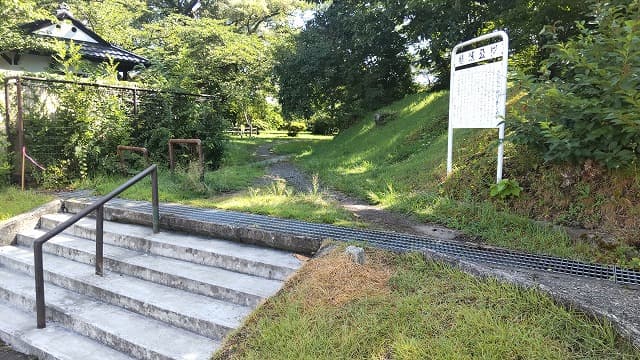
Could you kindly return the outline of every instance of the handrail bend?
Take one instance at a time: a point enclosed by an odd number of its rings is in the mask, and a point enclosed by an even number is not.
[[[43,244],[95,210],[96,212],[96,258],[95,263],[96,275],[103,276],[103,230],[104,204],[147,176],[151,175],[152,195],[152,209],[153,216],[152,225],[154,234],[159,232],[159,206],[157,172],[157,165],[153,164],[108,194],[93,203],[69,219],[54,228],[34,241],[33,245],[34,251],[35,280],[36,300],[37,328],[46,328],[45,311],[44,284],[43,263]]]

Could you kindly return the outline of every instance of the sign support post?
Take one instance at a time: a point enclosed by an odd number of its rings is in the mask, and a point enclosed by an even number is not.
[[[496,31],[456,45],[451,54],[451,75],[448,140],[447,174],[451,174],[453,167],[453,136],[455,128],[499,128],[498,139],[497,182],[502,179],[505,129],[505,112],[506,104],[508,57],[508,35],[503,31]]]

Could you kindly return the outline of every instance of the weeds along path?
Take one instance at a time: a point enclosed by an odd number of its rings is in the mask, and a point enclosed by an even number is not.
[[[361,200],[349,196],[338,191],[325,188],[318,180],[305,173],[292,163],[289,156],[277,155],[272,152],[273,142],[259,146],[256,151],[255,156],[259,161],[268,164],[267,173],[256,185],[267,185],[274,181],[284,181],[298,192],[312,192],[314,188],[321,189],[322,193],[348,211],[361,221],[376,229],[422,235],[428,235],[436,238],[450,240],[461,237],[461,234],[456,231],[440,226],[413,221],[405,216],[387,211],[377,206],[371,205]]]

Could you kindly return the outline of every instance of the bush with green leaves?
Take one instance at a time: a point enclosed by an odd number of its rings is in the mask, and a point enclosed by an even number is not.
[[[325,111],[320,110],[312,114],[314,115],[310,118],[311,126],[311,133],[319,135],[330,135],[336,133],[338,129],[338,123],[334,117],[330,113]]]
[[[293,137],[297,136],[299,132],[303,131],[306,129],[306,125],[304,122],[300,121],[293,121],[288,124],[287,129],[287,135]]]
[[[9,154],[7,150],[9,145],[7,141],[6,136],[1,130],[0,132],[0,186],[5,184],[8,180],[10,172],[11,167],[10,162],[10,158]]]
[[[220,164],[224,150],[224,141],[223,132],[228,124],[216,110],[217,103],[215,99],[176,94],[165,92],[153,92],[147,91],[139,95],[138,115],[136,113],[130,141],[132,145],[146,147],[154,160],[167,163],[168,154],[167,145],[170,138],[196,138],[201,140],[207,168],[217,168]]]
[[[541,76],[536,78],[521,76],[522,85],[527,95],[516,108],[513,114],[516,119],[514,141],[526,144],[540,151],[548,161],[577,163],[589,159],[595,160],[610,168],[626,167],[637,161],[640,149],[640,33],[640,1],[634,0],[624,5],[607,2],[592,2],[592,21],[577,23],[581,33],[568,41],[551,46],[552,51],[549,57],[543,64]]]
[[[76,179],[99,173],[109,174],[119,171],[116,149],[118,145],[144,146],[148,149],[153,161],[167,165],[168,149],[168,140],[172,138],[197,138],[202,140],[206,164],[213,169],[219,165],[224,149],[223,133],[225,122],[216,110],[213,100],[196,96],[176,94],[167,92],[138,90],[136,112],[133,105],[133,92],[126,90],[118,91],[80,84],[62,84],[37,81],[23,81],[25,98],[25,143],[29,153],[47,169],[40,175],[36,169],[33,174],[37,182],[51,188],[63,186]],[[55,174],[50,180],[45,177]],[[196,155],[190,154],[190,160]]]
[[[128,143],[131,131],[130,107],[119,94],[107,93],[98,88],[73,84],[60,84],[31,81],[23,81],[25,100],[24,129],[25,143],[28,152],[48,170],[39,175],[37,169],[33,174],[38,182],[49,187],[63,186],[77,178],[84,178],[97,171],[115,171],[117,162],[116,145]],[[54,179],[48,180],[47,175],[55,174]]]

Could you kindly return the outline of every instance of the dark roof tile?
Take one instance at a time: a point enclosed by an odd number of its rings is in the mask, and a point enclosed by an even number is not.
[[[82,42],[76,42],[80,47],[79,52],[85,56],[105,60],[112,58],[116,61],[133,63],[138,64],[147,64],[149,61],[145,58],[139,56],[121,48],[111,45],[105,45],[96,43]]]

